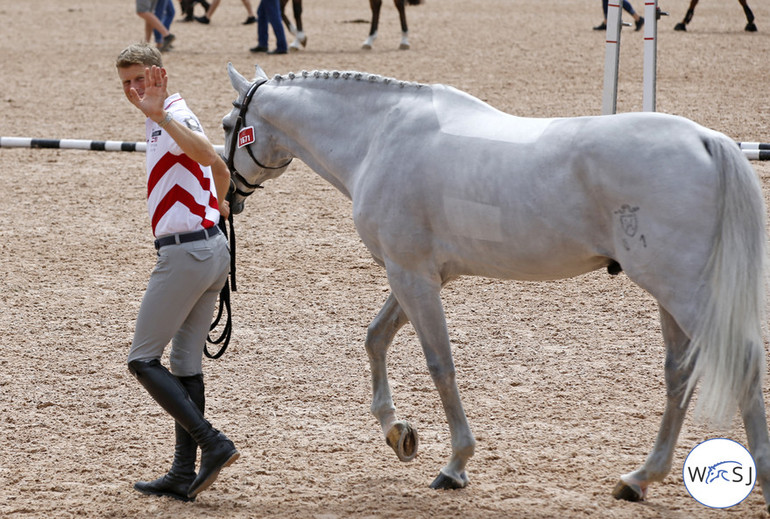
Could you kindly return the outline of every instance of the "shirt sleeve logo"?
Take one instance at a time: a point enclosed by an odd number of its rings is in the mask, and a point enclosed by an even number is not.
[[[255,142],[254,130],[253,126],[249,126],[240,130],[238,134],[238,148],[241,148]]]
[[[203,132],[199,123],[195,118],[191,117],[190,117],[184,120],[184,124],[191,130],[195,132]]]

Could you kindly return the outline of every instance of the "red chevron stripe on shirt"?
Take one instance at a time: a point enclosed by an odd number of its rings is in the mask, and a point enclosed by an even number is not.
[[[205,218],[206,207],[196,202],[193,196],[179,185],[175,185],[163,198],[158,205],[152,219],[152,227],[154,233],[158,222],[171,208],[174,204],[178,202],[184,205],[194,214],[198,216],[202,219],[202,224],[204,228],[209,228],[216,224],[214,222]]]
[[[209,194],[208,206],[218,211],[218,203],[211,190],[211,180],[205,177],[199,164],[184,154],[177,155],[167,152],[154,166],[148,178],[147,193],[148,199],[158,183],[169,171],[174,165],[179,164],[197,179],[203,191]],[[213,226],[214,222],[205,218],[206,207],[198,203],[193,195],[177,184],[167,192],[155,209],[152,219],[152,228],[154,234],[158,221],[170,210],[174,203],[179,202],[186,206],[193,213],[201,218],[204,229]]]

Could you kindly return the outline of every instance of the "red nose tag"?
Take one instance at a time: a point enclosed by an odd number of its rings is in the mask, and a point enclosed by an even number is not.
[[[245,146],[255,142],[254,129],[252,126],[241,129],[238,134],[238,148],[241,148]]]

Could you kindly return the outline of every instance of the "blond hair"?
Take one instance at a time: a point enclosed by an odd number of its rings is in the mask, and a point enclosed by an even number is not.
[[[148,67],[154,65],[158,67],[162,67],[162,57],[160,52],[155,46],[148,43],[136,43],[130,45],[123,50],[116,59],[116,68],[124,68],[139,64]]]

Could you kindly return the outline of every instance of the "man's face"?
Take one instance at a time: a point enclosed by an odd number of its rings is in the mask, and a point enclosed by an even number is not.
[[[140,98],[144,96],[145,82],[145,66],[141,64],[135,64],[128,67],[118,68],[118,73],[123,87],[124,93],[128,99],[131,88],[135,89]]]

